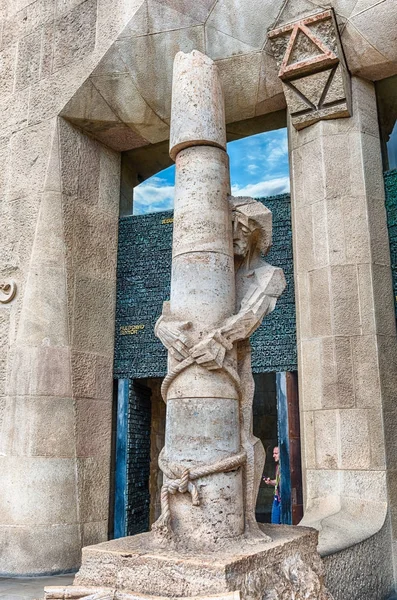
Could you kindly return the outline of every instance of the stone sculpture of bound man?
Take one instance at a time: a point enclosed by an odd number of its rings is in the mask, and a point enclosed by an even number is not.
[[[286,283],[282,269],[272,266],[263,259],[262,255],[266,255],[271,245],[272,224],[271,213],[263,204],[251,198],[229,196],[233,229],[233,247],[235,266],[236,288],[236,314],[227,319],[196,344],[189,336],[190,322],[180,323],[173,321],[168,302],[164,304],[163,314],[158,320],[155,327],[155,333],[168,349],[171,363],[194,362],[209,370],[218,370],[224,368],[228,353],[237,344],[237,368],[240,390],[240,424],[241,446],[246,455],[243,483],[244,489],[244,511],[245,533],[248,538],[268,538],[258,527],[255,517],[255,507],[265,460],[265,451],[260,440],[253,435],[252,410],[254,391],[254,383],[251,367],[251,350],[249,338],[261,323],[264,317],[274,310],[278,298],[284,290]]]

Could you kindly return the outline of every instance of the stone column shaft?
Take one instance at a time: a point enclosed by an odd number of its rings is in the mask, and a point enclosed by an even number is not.
[[[387,511],[385,437],[382,414],[387,401],[382,363],[392,357],[395,344],[395,326],[389,250],[385,214],[382,169],[374,86],[355,77],[353,82],[353,116],[348,119],[324,121],[299,132],[290,126],[291,169],[295,274],[296,284],[300,395],[304,441],[303,449],[306,504],[304,524],[317,526],[321,523],[320,550],[325,553],[340,550],[373,534],[382,527]],[[361,516],[355,513],[358,502],[361,508]],[[395,372],[387,375],[395,381]]]
[[[219,83],[217,69],[211,60],[195,51],[189,55],[178,54],[175,61],[170,155],[176,158],[176,172],[173,249],[170,309],[173,320],[190,322],[189,337],[196,344],[235,312],[235,280],[230,209],[228,199],[230,188],[228,159],[225,149],[225,131],[222,90]],[[175,378],[168,389],[165,452],[168,460],[182,464],[186,467],[211,465],[240,451],[239,401],[235,383],[224,370],[209,370],[194,363]],[[210,539],[233,537],[242,533],[244,527],[242,481],[241,468],[228,473],[215,473],[197,480],[200,507],[193,506],[189,494],[176,494],[170,498],[174,532],[179,536],[193,537],[196,541],[205,543]],[[235,367],[236,357],[233,349],[227,358]]]

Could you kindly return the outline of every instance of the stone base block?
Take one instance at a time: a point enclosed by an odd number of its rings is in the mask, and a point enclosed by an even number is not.
[[[242,539],[222,542],[215,550],[198,554],[188,550],[176,550],[167,542],[160,548],[158,539],[152,532],[115,540],[84,548],[81,568],[67,594],[57,596],[48,588],[46,598],[81,598],[85,596],[71,595],[72,589],[98,590],[108,588],[110,597],[136,598],[140,596],[171,598],[207,598],[234,593],[244,600],[329,600],[331,597],[324,588],[322,562],[317,552],[317,531],[308,528],[287,526],[263,525],[262,530],[272,538],[271,542]]]

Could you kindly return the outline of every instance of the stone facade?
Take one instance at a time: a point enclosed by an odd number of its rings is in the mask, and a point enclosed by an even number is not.
[[[319,122],[299,132],[290,127],[290,139],[298,335],[298,360],[303,431],[303,465],[306,493],[306,522],[323,526],[319,545],[337,561],[347,547],[361,554],[363,540],[392,521],[385,534],[390,552],[396,536],[395,477],[397,471],[395,395],[397,366],[389,249],[383,202],[383,183],[373,82],[397,74],[396,6],[395,0],[300,0],[198,1],[138,0],[10,0],[1,3],[0,196],[3,231],[0,264],[1,299],[15,282],[16,294],[9,303],[0,302],[1,528],[1,568],[4,573],[33,574],[70,570],[79,564],[81,547],[107,539],[117,222],[120,187],[120,151],[153,146],[169,138],[171,68],[176,51],[204,50],[219,66],[226,102],[225,109],[229,132],[238,131],[237,122],[266,118],[287,106],[278,69],[267,32],[333,7],[352,86],[352,117]]]

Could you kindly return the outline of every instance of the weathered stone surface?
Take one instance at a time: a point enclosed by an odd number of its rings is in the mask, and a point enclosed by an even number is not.
[[[322,119],[345,117],[351,115],[350,98],[350,84],[338,33],[338,28],[331,11],[327,11],[302,19],[292,24],[279,27],[269,33],[270,42],[279,67],[279,75],[282,80],[287,102],[293,125],[298,129],[306,127]]]
[[[1,566],[1,574],[7,576],[30,575],[38,573],[58,573],[65,570],[72,571],[79,567],[80,559],[80,548],[81,540],[80,525],[76,524],[61,525],[52,523],[51,526],[38,524],[26,526],[19,526],[2,525],[0,529],[1,538],[4,542],[0,548]],[[51,563],[48,558],[49,547],[51,551]]]
[[[216,68],[211,60],[195,51],[188,55],[178,54],[175,59],[170,154],[176,157],[176,179],[171,296],[156,324],[155,332],[169,351],[168,374],[162,385],[162,392],[168,408],[165,446],[159,457],[159,464],[165,476],[161,494],[162,514],[154,527],[177,543],[198,549],[214,545],[219,540],[238,537],[244,532],[249,536],[260,536],[254,515],[254,510],[264,458],[264,449],[252,433],[253,382],[250,366],[250,351],[245,341],[274,306],[285,285],[283,272],[260,259],[260,251],[267,253],[271,243],[271,213],[251,198],[230,198],[232,216],[229,205],[230,184],[227,158],[224,151],[225,129],[222,91]],[[185,502],[185,491],[192,495]],[[173,493],[176,485],[181,495]],[[255,281],[249,281],[253,270]],[[245,482],[241,478],[243,464]]]
[[[95,0],[86,0],[65,14],[56,22],[54,46],[55,49],[53,66],[54,72],[72,61],[80,59],[93,50],[95,42],[96,27],[96,16],[95,12],[96,4]]]
[[[266,40],[266,33],[273,25],[283,4],[281,0],[272,1],[264,7],[262,0],[252,0],[247,3],[242,3],[237,0],[232,0],[230,3],[225,0],[221,0],[216,3],[206,24],[211,27],[236,40],[236,44],[242,42],[249,45],[255,50],[260,50],[263,46]]]
[[[74,429],[75,416],[73,400],[69,398],[36,397],[27,399],[24,395],[23,397],[8,398],[3,418],[3,430],[1,446],[3,453],[20,456],[61,457],[75,458],[75,443],[69,432]],[[15,423],[28,423],[26,428],[18,427],[12,436],[10,432],[14,431]],[[43,432],[47,433],[43,437]]]
[[[183,53],[177,54],[174,64],[173,86],[172,93],[172,118],[170,136],[170,155],[173,161],[182,149],[199,145],[212,145],[226,150],[226,137],[223,93],[220,83],[217,68],[212,60],[198,52],[193,51],[189,56]],[[200,98],[200,101],[192,102],[193,97]],[[189,76],[185,77],[188,70]]]
[[[35,240],[35,261],[48,266],[37,274],[46,282],[62,253],[62,225],[64,230],[69,328],[85,357],[93,351],[87,336],[92,330],[95,348],[94,375],[78,371],[76,387],[93,398],[111,398],[111,319],[111,302],[91,303],[90,293],[102,296],[102,274],[92,258],[92,251],[77,243],[80,258],[86,256],[99,281],[91,285],[85,313],[101,309],[105,325],[101,345],[99,326],[85,323],[83,294],[75,320],[75,282],[78,296],[82,291],[73,269],[74,235],[80,235],[84,218],[74,220],[74,208],[84,202],[101,211],[117,218],[118,186],[117,160],[108,152],[90,152],[78,136],[69,140],[68,166],[62,165],[62,205],[57,195],[41,197],[45,178],[50,191],[60,192],[55,165],[47,161],[52,139],[51,125],[33,129],[47,119],[54,119],[73,97],[73,108],[67,116],[85,131],[119,151],[146,145],[165,136],[170,115],[171,65],[176,50],[207,49],[219,62],[225,88],[228,121],[236,121],[286,107],[273,57],[262,54],[267,29],[311,14],[310,4],[323,11],[324,0],[272,3],[264,9],[263,2],[228,3],[205,0],[199,2],[124,0],[89,2],[77,0],[16,0],[0,7],[2,26],[1,70],[2,82],[0,147],[4,165],[1,170],[3,243],[0,261],[3,272],[17,281],[16,299],[0,308],[7,326],[0,358],[4,368],[0,380],[12,397],[20,393],[39,412],[31,417],[33,441],[28,443],[27,422],[15,421],[20,429],[14,441],[20,451],[61,452],[62,440],[67,453],[74,434],[66,435],[66,426],[73,426],[65,416],[65,433],[56,442],[35,436],[42,414],[37,407],[58,397],[60,405],[72,397],[71,348],[16,348],[17,331],[20,340],[64,342],[65,322],[54,324],[55,316],[35,324],[33,308],[19,331],[22,304],[36,297],[40,287],[27,281],[36,278],[37,264],[30,272],[32,249]],[[360,97],[352,122],[360,143],[346,138],[347,126],[333,123],[333,133],[341,135],[340,145],[333,142],[334,150],[322,145],[291,155],[297,203],[313,205],[310,213],[300,215],[295,224],[308,238],[297,247],[299,273],[297,294],[301,308],[309,301],[307,268],[318,269],[333,265],[357,264],[358,290],[362,335],[334,339],[331,344],[313,342],[325,363],[321,369],[312,355],[309,362],[322,379],[309,401],[320,408],[351,408],[352,382],[357,409],[374,410],[371,420],[377,431],[371,458],[373,468],[381,468],[384,445],[379,407],[382,399],[386,407],[385,421],[394,424],[395,383],[392,368],[396,361],[387,287],[388,244],[384,220],[380,158],[375,110],[362,110],[367,98],[371,98],[370,83],[361,81],[362,95],[355,90],[354,98]],[[397,73],[394,42],[395,2],[367,0],[331,0],[341,31],[347,63],[353,74],[375,80]],[[3,530],[9,555],[0,560],[5,569],[21,573],[67,569],[77,565],[81,525],[56,526]],[[93,92],[92,82],[82,85],[97,67],[96,77],[126,72],[126,61],[144,102],[151,107],[150,138],[135,132],[135,118],[127,126],[113,117],[114,111]],[[46,286],[38,315],[43,315],[56,301]],[[300,331],[311,331],[310,311],[299,310],[298,318]],[[309,142],[328,129],[310,126],[300,141]],[[126,50],[110,61],[107,51],[125,39]],[[331,180],[343,180],[350,197],[331,189]],[[393,425],[387,433],[390,457],[394,457]],[[329,191],[327,206],[314,206],[323,196],[324,185]],[[315,332],[322,328],[318,312],[313,311]],[[354,160],[337,158],[349,146]],[[106,220],[101,213],[94,225],[96,234]],[[369,247],[364,222],[367,215],[371,241]],[[105,529],[102,521],[95,521],[102,536]],[[64,126],[60,136],[65,160]],[[326,214],[327,244],[322,233]],[[142,126],[142,112],[137,111],[136,121]],[[85,178],[84,160],[92,173]],[[108,252],[105,265],[115,264]],[[44,220],[42,211],[46,203],[49,212]],[[104,174],[110,167],[113,173],[108,179]],[[327,163],[327,173],[317,167]],[[250,47],[257,52],[242,55]],[[117,98],[125,106],[129,99]],[[73,494],[73,486],[69,486],[66,494]],[[291,149],[297,144],[291,135]]]
[[[0,462],[1,478],[4,483],[4,491],[0,500],[3,523],[8,525],[19,526],[28,526],[58,524],[72,524],[77,522],[77,506],[69,501],[67,489],[76,485],[75,462],[73,458],[51,458],[35,456],[0,456]],[[49,502],[50,497],[57,498],[57,502]],[[35,503],[30,502],[33,495],[35,499]],[[13,498],[19,498],[19,502],[14,502]]]
[[[199,561],[196,553],[179,554],[170,547],[159,548],[150,534],[143,534],[83,549],[83,565],[75,579],[74,586],[106,586],[154,596],[172,595],[177,596],[202,596],[218,594],[236,590],[242,599],[281,598],[287,600],[293,593],[297,599],[324,600],[329,597],[322,584],[322,567],[316,552],[316,533],[307,529],[278,526],[266,526],[265,530],[275,540],[265,547],[260,543],[247,545],[243,542],[220,544],[218,550],[201,556]]]
[[[300,399],[305,416],[304,423],[307,503],[303,523],[320,529],[319,547],[322,554],[331,553],[371,536],[382,527],[386,516],[385,453],[382,448],[387,442],[383,431],[381,406],[390,397],[384,388],[381,375],[384,351],[378,340],[388,340],[384,346],[390,348],[395,324],[390,304],[390,272],[387,268],[385,225],[382,203],[375,199],[381,196],[382,169],[379,159],[379,141],[375,128],[376,106],[373,90],[368,82],[353,80],[353,118],[330,122],[320,122],[304,130],[290,129],[294,209],[296,284],[300,312],[298,335],[300,362]],[[375,512],[378,516],[376,522],[369,516]],[[360,517],[356,511],[360,496]]]

